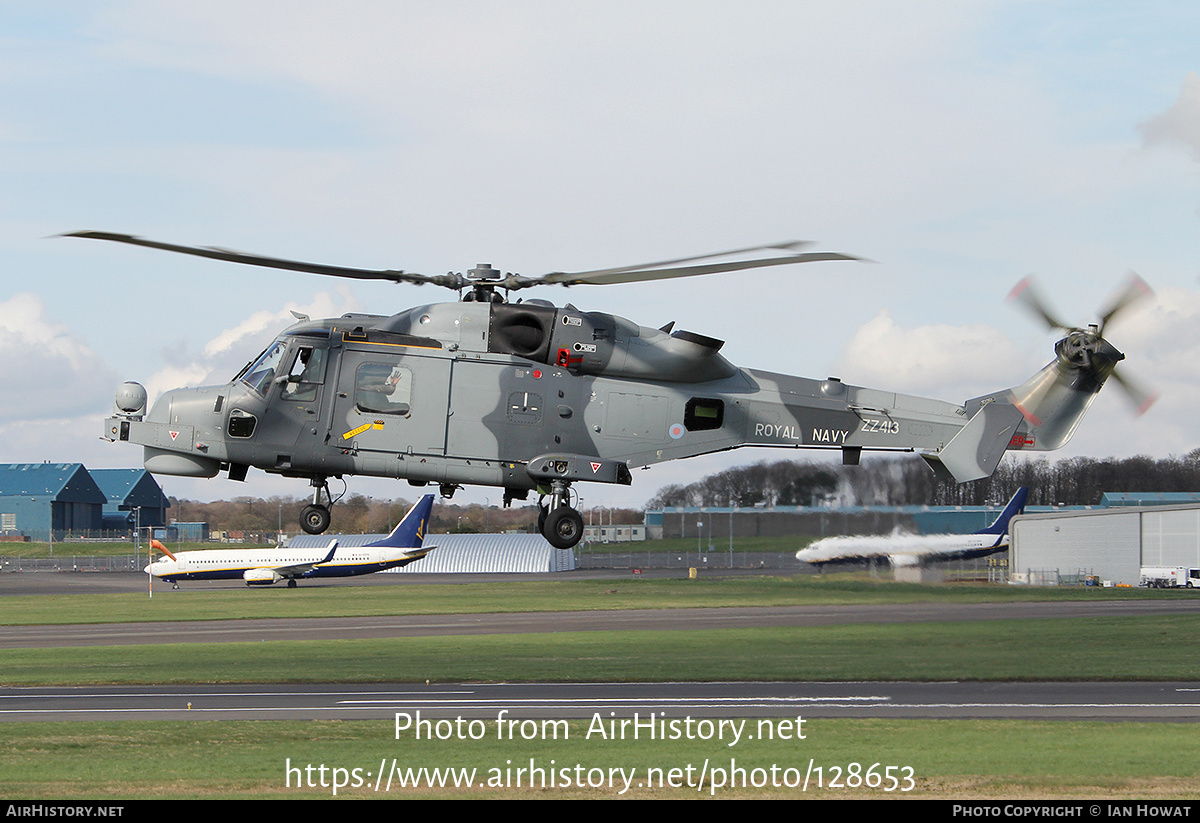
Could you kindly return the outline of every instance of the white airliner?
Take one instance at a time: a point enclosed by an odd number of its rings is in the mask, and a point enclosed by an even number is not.
[[[340,577],[361,575],[404,566],[422,558],[434,547],[422,547],[433,502],[431,493],[418,501],[387,537],[362,547],[338,549],[338,541],[334,538],[325,548],[293,549],[280,548],[188,551],[171,554],[158,540],[151,543],[170,558],[150,563],[145,569],[148,574],[172,582],[177,589],[179,580],[244,579],[247,585],[270,585],[286,579],[289,587],[295,587],[297,578]]]
[[[958,534],[919,535],[905,534],[866,536],[845,536],[820,539],[795,554],[798,560],[814,564],[861,561],[886,558],[895,566],[915,566],[929,560],[965,559],[984,556],[1008,549],[1008,524],[1012,517],[1023,512],[1029,489],[1020,487],[1001,513],[991,525],[981,531],[966,535]]]

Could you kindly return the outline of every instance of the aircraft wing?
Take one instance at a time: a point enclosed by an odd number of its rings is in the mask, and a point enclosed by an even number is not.
[[[337,549],[338,542],[335,538],[329,544],[326,556],[322,559],[310,562],[271,567],[265,566],[259,568],[274,571],[280,578],[290,578],[299,577],[309,573],[318,565],[332,561]]]

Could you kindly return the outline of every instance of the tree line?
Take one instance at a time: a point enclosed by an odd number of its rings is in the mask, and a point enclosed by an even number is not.
[[[1096,505],[1104,492],[1132,492],[1139,493],[1200,491],[1200,448],[1183,456],[1155,459],[1145,456],[1099,459],[1083,457],[1064,458],[1052,463],[1047,458],[1005,457],[989,479],[960,484],[939,480],[920,457],[868,459],[858,466],[843,466],[800,461],[760,462],[711,474],[689,485],[672,485],[662,488],[646,505],[651,509],[679,506],[945,505],[981,505],[1003,503],[1021,486],[1030,488],[1030,505]]]
[[[207,522],[211,531],[242,531],[271,534],[281,527],[286,534],[297,534],[301,509],[312,501],[308,498],[274,496],[266,498],[244,496],[228,500],[205,502],[170,497],[169,519],[184,522]],[[496,533],[508,531],[536,531],[537,506],[528,505],[506,509],[475,504],[455,504],[438,498],[432,510],[430,533]],[[388,532],[405,515],[415,500],[368,497],[360,494],[347,494],[334,505],[331,533],[361,534]],[[585,525],[589,522],[639,523],[643,520],[641,510],[619,509],[583,511]]]

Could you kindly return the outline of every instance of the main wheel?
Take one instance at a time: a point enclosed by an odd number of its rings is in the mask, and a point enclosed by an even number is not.
[[[331,523],[331,515],[327,507],[320,505],[308,505],[301,511],[300,525],[306,533],[314,535],[324,533]]]
[[[546,519],[543,534],[551,545],[560,549],[568,549],[573,547],[581,540],[583,533],[583,522],[581,514],[576,510],[567,506],[559,506],[550,512]]]

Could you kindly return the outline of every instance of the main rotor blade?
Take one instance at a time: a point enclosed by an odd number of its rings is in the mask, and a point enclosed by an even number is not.
[[[1135,272],[1131,271],[1126,281],[1110,299],[1105,310],[1101,314],[1099,330],[1102,335],[1106,325],[1120,313],[1132,306],[1153,295],[1153,289]]]
[[[515,278],[504,285],[513,289],[545,284],[558,284],[566,286],[585,284],[597,285],[658,280],[734,271],[756,268],[809,262],[839,260],[859,260],[863,258],[832,252],[812,252],[781,257],[670,268],[619,269],[572,273],[560,272],[552,273],[535,278]]]
[[[741,254],[768,250],[787,251],[793,251],[812,244],[813,241],[789,241],[781,243],[756,246],[690,257],[659,261],[651,263],[643,263],[613,268],[593,270],[575,273],[581,276],[588,276],[644,270],[657,269],[669,266]]]
[[[262,256],[213,247],[194,247],[158,242],[130,235],[96,231],[76,231],[61,236],[113,241],[230,262],[301,272],[365,280],[380,280],[420,284],[431,283],[457,289],[463,286],[453,275],[431,276],[397,270],[370,270],[310,263]]]

